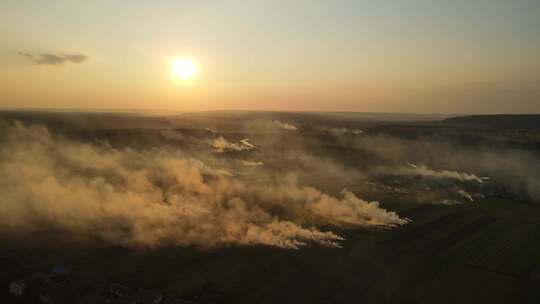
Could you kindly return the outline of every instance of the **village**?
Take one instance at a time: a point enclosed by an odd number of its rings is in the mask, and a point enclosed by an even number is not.
[[[192,299],[185,299],[173,297],[165,297],[154,291],[139,287],[112,281],[98,275],[72,273],[60,267],[56,267],[48,272],[34,272],[26,265],[21,264],[17,258],[10,256],[0,257],[0,264],[3,270],[0,274],[0,280],[3,289],[0,298],[0,302],[5,303],[32,304],[36,303],[45,304],[66,304],[70,303],[79,304],[178,304],[215,303],[216,294],[209,294],[199,295]]]

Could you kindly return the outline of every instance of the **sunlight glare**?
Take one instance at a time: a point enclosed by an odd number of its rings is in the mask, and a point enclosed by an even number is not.
[[[189,79],[193,77],[198,74],[198,68],[196,64],[193,60],[185,58],[176,58],[178,59],[173,59],[171,63],[171,68],[175,76],[176,76],[182,79]]]

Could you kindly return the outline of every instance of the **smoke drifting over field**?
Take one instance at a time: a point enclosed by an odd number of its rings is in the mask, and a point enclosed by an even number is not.
[[[295,131],[298,129],[295,125],[289,123],[278,121],[280,120],[274,120],[273,122],[274,126],[275,126],[280,129]]]
[[[0,190],[2,194],[0,209],[0,232],[30,234],[37,229],[52,228],[86,238],[98,238],[121,246],[152,247],[172,245],[211,248],[225,246],[264,245],[295,249],[312,244],[337,247],[343,242],[341,230],[376,227],[391,228],[408,223],[408,219],[391,210],[404,210],[419,204],[446,204],[475,203],[485,197],[500,196],[537,202],[540,198],[540,161],[534,150],[456,144],[456,139],[410,138],[373,133],[367,126],[338,121],[326,124],[312,117],[299,121],[288,116],[247,118],[235,116],[233,122],[209,115],[187,116],[174,120],[159,117],[154,120],[119,116],[76,119],[70,114],[63,119],[69,123],[83,121],[84,125],[67,125],[62,121],[39,123],[9,119],[0,127]],[[144,122],[151,126],[146,129],[140,127]]]
[[[479,177],[475,175],[470,173],[453,171],[445,170],[434,170],[424,165],[416,165],[408,162],[408,167],[404,167],[398,170],[398,174],[412,175],[416,175],[434,178],[444,178],[455,179],[461,181],[474,181],[480,183],[485,183],[483,182],[490,179],[487,177]]]
[[[263,183],[233,178],[223,169],[210,167],[204,162],[176,151],[165,149],[154,149],[139,151],[132,149],[115,149],[104,143],[99,144],[73,141],[53,134],[45,127],[16,123],[7,127],[0,152],[0,190],[3,194],[0,206],[0,229],[23,234],[48,226],[82,236],[98,237],[114,244],[151,247],[167,245],[210,247],[229,245],[268,245],[294,249],[310,244],[338,247],[342,237],[331,231],[321,231],[316,226],[335,227],[393,227],[405,224],[408,220],[380,207],[378,203],[365,201],[345,189],[339,197],[330,196],[312,187],[300,184],[291,172],[270,183]],[[232,144],[219,137],[214,148],[244,150],[248,143]],[[177,138],[170,131],[168,137]]]
[[[244,160],[246,161],[242,161],[242,164],[246,166],[251,166],[255,167],[264,165],[264,163],[260,161],[256,161]]]
[[[354,143],[356,148],[378,156],[378,161],[384,164],[376,170],[375,174],[383,173],[398,176],[414,176],[421,177],[427,180],[445,180],[456,183],[474,184],[487,190],[498,191],[493,189],[494,184],[504,188],[508,194],[525,200],[540,201],[540,157],[535,151],[509,147],[466,147],[462,145],[445,142],[422,140],[405,140],[393,137],[377,136],[369,138],[363,138]]]
[[[232,143],[228,141],[222,136],[221,136],[211,141],[211,146],[214,147],[216,152],[223,152],[227,150],[237,151],[248,150],[254,149],[256,147],[254,145],[250,143],[248,138],[240,140],[240,142],[238,143]]]

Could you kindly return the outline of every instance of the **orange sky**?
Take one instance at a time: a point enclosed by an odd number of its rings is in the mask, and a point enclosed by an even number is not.
[[[0,2],[0,107],[33,108],[208,110],[225,109],[358,111],[438,113],[539,113],[540,106],[540,2],[491,0],[464,1],[397,1],[393,4],[368,1],[260,1],[229,1],[217,4],[212,1],[133,1],[125,2],[95,1],[22,1],[8,0]],[[172,75],[170,59],[189,55],[201,70],[195,78],[183,82]]]

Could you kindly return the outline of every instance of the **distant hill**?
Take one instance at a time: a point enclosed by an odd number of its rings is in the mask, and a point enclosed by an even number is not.
[[[503,115],[474,115],[449,118],[442,121],[445,123],[471,126],[494,127],[499,127],[521,129],[540,129],[540,114],[533,114],[515,115],[505,114]]]

